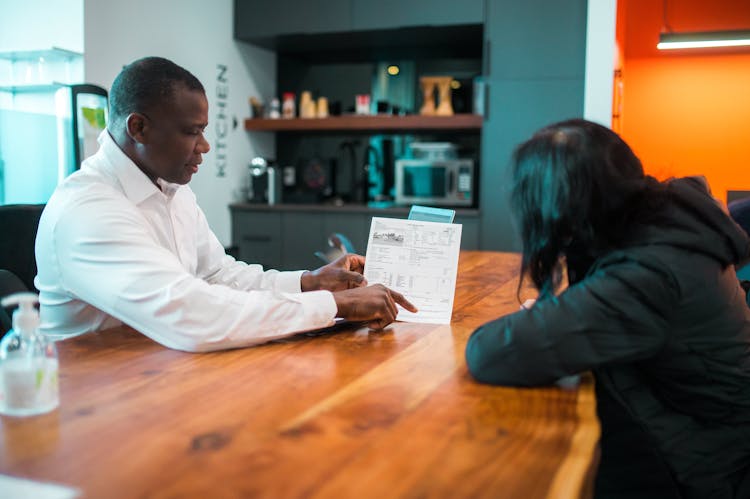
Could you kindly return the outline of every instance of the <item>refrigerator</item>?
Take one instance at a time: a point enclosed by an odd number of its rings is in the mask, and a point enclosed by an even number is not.
[[[98,149],[98,137],[106,126],[108,107],[108,94],[104,88],[91,84],[68,85],[57,91],[55,97],[57,130],[58,160],[58,182],[62,181],[68,175],[79,168],[82,161],[95,153]]]
[[[0,87],[0,161],[0,204],[45,204],[57,185],[66,177],[79,168],[82,161],[96,152],[98,148],[97,137],[106,126],[108,94],[104,88],[90,84],[63,84],[57,82],[33,85],[18,85],[11,87]]]

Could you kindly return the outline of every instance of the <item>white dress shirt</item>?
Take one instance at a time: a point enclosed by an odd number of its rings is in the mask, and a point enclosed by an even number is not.
[[[41,217],[36,242],[37,277],[34,284],[40,291],[41,331],[57,340],[126,323],[164,346],[187,351],[205,351],[248,346],[302,331],[332,325],[337,309],[332,294],[327,291],[300,292],[301,271],[281,272],[239,262],[227,255],[208,225],[191,188],[160,181],[161,191],[121,150],[106,130],[99,137],[100,149],[56,189]]]

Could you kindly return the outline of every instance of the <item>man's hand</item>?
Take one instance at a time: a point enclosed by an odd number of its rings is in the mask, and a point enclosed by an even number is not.
[[[334,292],[333,296],[338,308],[337,316],[353,321],[366,321],[371,329],[382,329],[395,320],[398,312],[397,303],[412,312],[417,312],[416,307],[407,300],[399,293],[389,289],[381,284]]]
[[[333,292],[366,286],[367,282],[362,274],[364,269],[365,258],[359,255],[353,254],[345,254],[334,261],[313,271],[304,272],[301,278],[301,291],[326,290]]]

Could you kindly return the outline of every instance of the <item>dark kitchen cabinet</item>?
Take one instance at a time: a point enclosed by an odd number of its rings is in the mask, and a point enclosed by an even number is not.
[[[233,210],[232,215],[232,241],[238,248],[238,259],[251,264],[260,264],[267,268],[278,268],[282,265],[281,244],[281,213],[264,213],[239,211]]]
[[[343,32],[351,30],[351,0],[272,0],[235,0],[234,20],[235,24],[235,37],[241,39],[249,41],[288,34],[311,34],[337,32]]]
[[[481,24],[484,20],[484,0],[377,0],[352,0],[352,30],[375,30],[422,26],[442,26],[468,24]]]
[[[235,38],[255,43],[268,48],[307,53],[313,48],[335,49],[339,43],[354,44],[363,49],[373,45],[388,44],[395,37],[401,45],[409,41],[409,37],[394,31],[406,28],[433,27],[447,27],[461,25],[481,26],[484,19],[484,0],[376,0],[235,0],[234,27]],[[430,37],[428,32],[411,33],[423,37]],[[309,34],[323,36],[328,38],[310,38]],[[363,34],[365,39],[357,35]]]
[[[282,253],[281,268],[291,270],[316,268],[318,264],[313,252],[324,249],[325,237],[323,230],[323,218],[317,213],[311,213],[305,209],[297,212],[285,212],[281,215],[283,228]]]

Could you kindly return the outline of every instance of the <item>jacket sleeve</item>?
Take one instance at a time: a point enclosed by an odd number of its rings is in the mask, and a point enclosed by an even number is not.
[[[750,307],[750,280],[742,280],[741,279],[740,284],[743,290],[745,291],[746,295],[746,302]]]
[[[562,377],[580,373],[605,364],[637,361],[654,355],[666,342],[669,332],[669,316],[679,292],[676,282],[664,266],[652,260],[645,261],[622,254],[607,257],[607,263],[600,263],[580,282],[570,287],[558,296],[536,302],[532,308],[501,317],[478,328],[469,339],[466,350],[466,361],[471,374],[480,382],[516,386],[535,386],[549,384]]]

